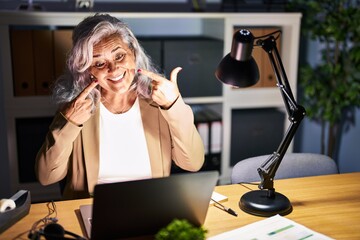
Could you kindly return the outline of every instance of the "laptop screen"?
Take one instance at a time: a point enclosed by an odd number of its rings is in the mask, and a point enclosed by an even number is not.
[[[176,174],[163,178],[157,178],[133,181],[104,184],[95,185],[93,205],[80,207],[85,226],[91,234],[91,239],[117,239],[144,236],[153,236],[162,228],[169,224],[173,219],[186,219],[195,226],[199,226],[204,223],[212,193],[217,182],[218,178],[218,172],[214,171]],[[92,210],[92,214],[88,212]]]

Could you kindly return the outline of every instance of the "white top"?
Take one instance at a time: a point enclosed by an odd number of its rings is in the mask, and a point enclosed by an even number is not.
[[[98,183],[104,183],[126,181],[149,178],[152,176],[150,162],[145,136],[140,111],[139,102],[137,98],[134,104],[128,112],[121,114],[113,114],[100,102],[100,161]]]

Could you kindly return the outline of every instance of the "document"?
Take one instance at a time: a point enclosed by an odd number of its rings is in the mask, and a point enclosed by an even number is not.
[[[212,194],[210,202],[210,205],[216,204],[215,203],[213,200],[217,201],[218,202],[223,202],[228,200],[228,197],[219,193],[214,191]]]
[[[208,238],[208,240],[231,240],[235,239],[250,240],[272,240],[277,239],[296,240],[300,240],[304,239],[309,240],[328,240],[333,239],[326,236],[311,230],[302,225],[295,222],[279,215],[275,215],[275,216],[247,225],[243,227],[220,234],[212,237]]]

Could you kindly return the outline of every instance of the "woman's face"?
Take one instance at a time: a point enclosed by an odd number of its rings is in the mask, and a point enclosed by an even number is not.
[[[94,45],[93,50],[93,60],[90,69],[90,73],[98,79],[99,84],[101,88],[109,93],[125,93],[129,88],[134,78],[136,70],[136,66],[134,53],[128,48],[127,44],[123,42],[121,38],[117,35],[112,35],[103,39],[98,43]]]

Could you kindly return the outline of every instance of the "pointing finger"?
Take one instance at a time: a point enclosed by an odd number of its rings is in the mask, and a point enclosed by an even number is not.
[[[84,89],[79,95],[77,98],[80,99],[84,99],[82,100],[86,99],[86,98],[94,88],[98,85],[98,81],[96,80],[94,81],[93,81],[85,88]]]
[[[140,73],[148,77],[154,81],[156,82],[160,82],[166,80],[167,80],[167,79],[161,76],[147,70],[143,69],[138,69],[138,73]]]

